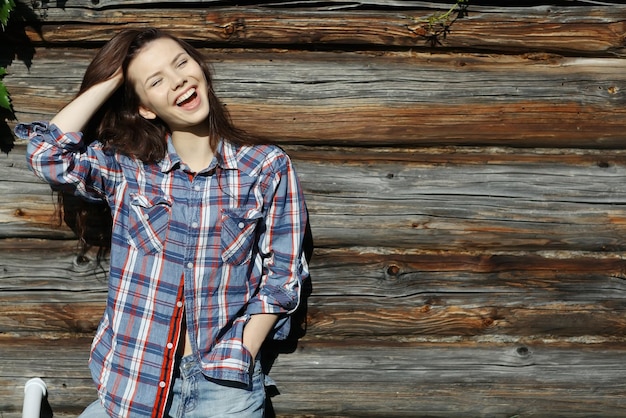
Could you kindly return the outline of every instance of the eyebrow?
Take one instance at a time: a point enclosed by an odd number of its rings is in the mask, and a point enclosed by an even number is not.
[[[187,52],[186,51],[182,51],[173,58],[170,63],[173,64],[174,64],[179,60],[181,56],[186,55],[187,55]],[[146,83],[152,78],[160,74],[161,72],[161,70],[159,70],[151,74],[144,79],[144,84]]]

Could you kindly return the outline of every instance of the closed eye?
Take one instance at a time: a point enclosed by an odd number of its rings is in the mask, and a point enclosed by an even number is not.
[[[157,79],[153,79],[150,83],[149,86],[152,87],[158,86],[162,81],[162,78],[155,78]]]

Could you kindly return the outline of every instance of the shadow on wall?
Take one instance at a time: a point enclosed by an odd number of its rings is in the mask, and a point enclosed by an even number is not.
[[[313,291],[312,286],[312,281],[309,276],[302,284],[301,297],[301,302],[298,308],[292,315],[290,319],[291,323],[290,333],[284,341],[268,341],[264,344],[261,359],[263,371],[266,375],[269,375],[272,367],[279,355],[293,353],[297,348],[299,340],[306,335],[307,327],[308,300]],[[307,220],[306,230],[304,240],[304,251],[307,262],[309,265],[313,255],[314,246],[313,237],[309,222]],[[265,388],[267,393],[265,418],[272,418],[276,417],[271,398],[280,394],[278,390],[275,386],[270,386]]]

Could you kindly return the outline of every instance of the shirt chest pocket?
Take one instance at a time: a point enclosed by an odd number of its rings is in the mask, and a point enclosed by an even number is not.
[[[130,245],[146,253],[151,254],[157,253],[162,251],[167,237],[168,227],[171,216],[171,202],[163,196],[154,195],[150,196],[138,193],[133,193],[131,197],[128,222],[128,241]]]
[[[259,225],[261,225],[262,213],[256,210],[231,209],[223,210],[222,219],[222,226],[220,236],[222,254],[221,255],[223,262],[233,265],[239,265],[248,262],[251,258],[258,233]]]

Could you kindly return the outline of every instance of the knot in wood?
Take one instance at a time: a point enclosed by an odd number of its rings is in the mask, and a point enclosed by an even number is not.
[[[387,269],[387,274],[390,276],[397,276],[400,272],[400,267],[396,265],[390,265]]]
[[[81,319],[75,321],[72,331],[79,333],[90,333],[94,332],[96,328],[93,323],[87,320]]]
[[[72,265],[73,263],[73,270],[79,272],[77,271],[81,271],[83,272],[93,268],[93,264],[91,259],[85,255],[79,254],[74,259]]]
[[[527,347],[523,346],[519,347],[518,347],[516,351],[519,356],[522,357],[527,357],[530,355],[530,351]]]
[[[237,19],[236,21],[230,22],[222,26],[223,38],[228,39],[234,37],[239,38],[241,33],[245,32],[245,23],[244,19]]]

